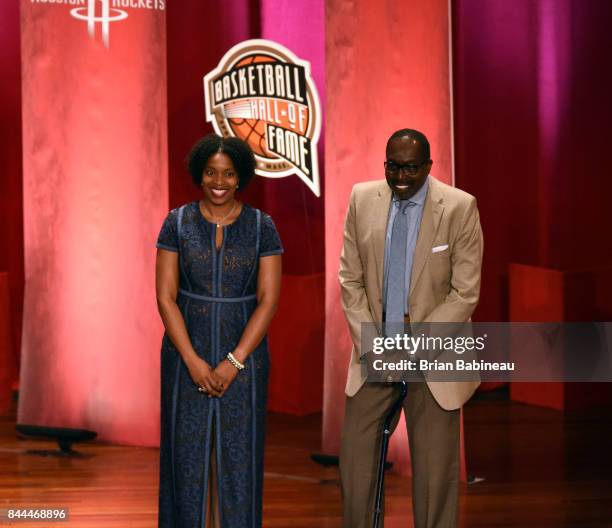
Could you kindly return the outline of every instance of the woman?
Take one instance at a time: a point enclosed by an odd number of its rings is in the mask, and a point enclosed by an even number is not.
[[[211,134],[201,139],[191,150],[188,166],[193,180],[203,191],[202,199],[171,211],[165,221],[157,242],[156,285],[158,308],[166,330],[162,344],[161,377],[161,429],[159,527],[177,528],[214,527],[261,527],[262,513],[263,457],[268,370],[268,349],[265,335],[276,308],[280,290],[282,245],[272,220],[268,215],[236,200],[235,192],[243,189],[254,175],[255,159],[247,144],[236,138],[224,138]]]

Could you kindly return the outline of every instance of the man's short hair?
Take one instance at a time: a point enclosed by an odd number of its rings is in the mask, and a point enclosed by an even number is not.
[[[421,132],[413,129],[406,128],[398,130],[391,135],[387,142],[386,150],[388,149],[391,141],[398,138],[408,137],[418,142],[421,146],[426,160],[430,160],[430,147],[429,142],[425,135]]]

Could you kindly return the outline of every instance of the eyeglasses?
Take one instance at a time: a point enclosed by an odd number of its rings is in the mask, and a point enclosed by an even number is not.
[[[416,175],[421,167],[429,162],[429,159],[417,164],[413,163],[399,164],[393,161],[384,161],[385,170],[390,174],[397,174],[403,171],[407,172],[410,175]]]

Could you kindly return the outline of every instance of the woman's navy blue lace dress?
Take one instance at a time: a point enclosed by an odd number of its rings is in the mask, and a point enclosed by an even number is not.
[[[168,336],[163,335],[161,364],[161,429],[159,526],[166,528],[192,528],[205,527],[212,431],[218,471],[218,495],[221,526],[231,528],[261,527],[262,517],[263,455],[269,358],[266,338],[247,359],[245,370],[241,370],[222,398],[210,398],[198,390],[179,354]],[[177,303],[183,315],[191,341],[198,355],[214,367],[237,345],[249,318],[256,306],[256,285],[259,257],[282,253],[282,245],[272,219],[268,215],[246,205],[235,222],[223,228],[223,246],[217,251],[215,244],[216,225],[206,221],[200,212],[198,201],[170,211],[163,225],[156,247],[179,252],[180,272],[180,287]]]

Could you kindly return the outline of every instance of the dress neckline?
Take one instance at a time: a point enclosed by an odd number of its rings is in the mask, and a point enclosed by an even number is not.
[[[206,219],[201,210],[200,205],[200,200],[197,200],[194,202],[196,211],[199,217],[207,224],[211,226],[216,226],[217,224]],[[231,223],[225,224],[221,226],[223,228],[232,226],[238,222],[242,217],[248,205],[242,202],[240,212],[236,218]]]

